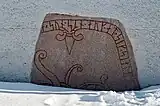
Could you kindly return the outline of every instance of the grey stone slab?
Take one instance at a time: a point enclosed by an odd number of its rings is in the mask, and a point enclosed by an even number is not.
[[[36,46],[31,75],[31,82],[37,84],[57,86],[68,87],[73,88],[93,90],[112,90],[119,91],[140,89],[137,72],[137,69],[131,43],[128,37],[122,24],[118,20],[109,18],[90,17],[80,16],[75,16],[63,14],[51,13],[46,15],[42,25],[39,37]]]

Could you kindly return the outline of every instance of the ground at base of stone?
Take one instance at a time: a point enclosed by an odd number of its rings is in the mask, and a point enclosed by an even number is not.
[[[0,106],[159,106],[160,104],[160,86],[154,86],[140,90],[141,91],[133,91],[119,92],[119,93],[112,91],[102,91],[96,92],[98,91],[93,91],[81,90],[64,88],[58,87],[44,86],[27,83],[18,83],[0,82]]]

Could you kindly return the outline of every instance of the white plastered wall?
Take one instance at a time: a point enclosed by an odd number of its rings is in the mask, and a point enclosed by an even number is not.
[[[21,81],[28,82],[31,69],[31,64],[34,52],[35,45],[38,37],[41,24],[46,13],[51,12],[56,12],[74,14],[88,16],[105,17],[110,18],[114,18],[119,20],[123,23],[127,33],[132,43],[137,64],[138,68],[139,79],[141,87],[147,86],[153,84],[160,84],[160,0],[0,0],[0,81]]]

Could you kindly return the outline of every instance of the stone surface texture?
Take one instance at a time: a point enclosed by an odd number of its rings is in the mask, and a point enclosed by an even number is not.
[[[116,91],[128,90],[139,89],[139,85],[137,71],[131,43],[130,42],[123,26],[118,20],[113,19],[109,18],[87,17],[67,15],[63,14],[51,13],[47,14],[43,22],[38,40],[36,46],[35,54],[33,62],[33,66],[31,74],[31,82],[38,84],[44,84],[56,86],[60,86],[77,88],[95,90],[118,90]]]

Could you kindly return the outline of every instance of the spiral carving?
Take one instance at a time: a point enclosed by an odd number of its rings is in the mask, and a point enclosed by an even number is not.
[[[60,30],[60,32],[56,35],[56,39],[59,41],[62,41],[66,39],[66,37],[71,37],[76,41],[80,41],[84,39],[84,37],[82,33],[80,33],[76,34],[77,31],[73,31],[69,32],[65,30]]]
[[[36,55],[34,59],[34,63],[39,72],[47,79],[49,80],[47,81],[49,81],[51,85],[59,85],[60,87],[60,82],[56,75],[51,71],[47,68],[46,67],[42,62],[42,60],[47,58],[47,52],[44,50],[38,50],[35,55]]]
[[[76,30],[73,34],[73,39],[77,41],[80,41],[84,39],[84,37],[82,33],[80,33],[76,34],[77,31]]]
[[[64,78],[64,82],[60,82],[58,78],[53,72],[46,68],[47,67],[43,64],[42,60],[47,58],[47,52],[44,50],[39,50],[36,52],[35,61],[35,65],[36,67],[39,71],[40,72],[50,81],[51,85],[61,86],[66,87],[71,87],[70,81],[71,79],[71,75],[72,77],[73,72],[82,72],[83,70],[83,69],[82,65],[78,64],[76,64],[69,68]],[[100,78],[100,82],[88,82],[90,83],[85,82],[78,87],[78,88],[87,89],[97,89],[101,90],[102,89],[106,89],[106,86],[105,85],[108,78],[109,77],[105,74],[103,74]]]
[[[75,33],[79,30],[73,30],[69,31],[63,28],[60,29],[58,34],[56,34],[55,38],[59,41],[65,41],[65,44],[67,48],[67,50],[69,54],[70,55],[74,45],[75,41],[80,41],[84,39],[84,37],[82,33]],[[73,39],[72,43],[71,48],[72,49],[68,50],[69,47],[68,42],[72,42],[71,41],[67,41],[67,37],[69,37]]]
[[[73,71],[82,72],[83,71],[83,67],[81,65],[77,64],[74,65],[70,68],[65,76],[65,83],[68,84],[69,84],[69,82],[71,75],[73,72]]]
[[[38,50],[36,53],[36,54],[38,57],[38,59],[45,59],[47,56],[47,52],[44,50]]]
[[[67,35],[67,33],[65,32],[61,33],[63,34],[59,33],[56,35],[56,39],[59,41],[61,41],[65,40],[65,39]]]

